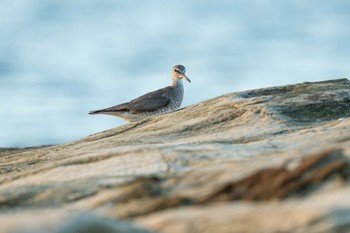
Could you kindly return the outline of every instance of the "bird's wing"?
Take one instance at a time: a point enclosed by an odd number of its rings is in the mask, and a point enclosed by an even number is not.
[[[169,86],[170,87],[163,88],[156,91],[151,92],[141,96],[129,102],[130,113],[134,113],[152,111],[154,111],[160,108],[164,107],[170,103],[170,99],[171,87]]]

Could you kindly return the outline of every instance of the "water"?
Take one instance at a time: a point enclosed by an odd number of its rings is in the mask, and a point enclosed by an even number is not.
[[[333,1],[279,1],[275,0],[233,1],[154,1],[82,0],[78,1],[8,0],[0,2],[0,147],[27,146],[61,143],[124,124],[126,122],[110,116],[91,116],[86,113],[90,110],[108,107],[170,84],[170,71],[174,64],[186,65],[188,77],[192,80],[191,84],[185,83],[185,93],[184,106],[230,92],[263,87],[346,77],[349,73],[350,42],[350,2],[345,0]]]

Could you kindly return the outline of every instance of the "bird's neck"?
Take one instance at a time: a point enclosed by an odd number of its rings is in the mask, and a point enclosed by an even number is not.
[[[178,107],[176,108],[180,107],[183,99],[184,93],[183,80],[181,79],[173,79],[173,83],[172,83],[174,98],[174,104]]]
[[[183,80],[178,78],[173,78],[172,85],[174,88],[179,88],[183,89]]]

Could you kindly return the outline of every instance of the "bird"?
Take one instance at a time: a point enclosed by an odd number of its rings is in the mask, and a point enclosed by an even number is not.
[[[116,116],[125,120],[131,122],[139,121],[148,117],[165,113],[173,111],[180,108],[183,100],[184,92],[183,79],[184,79],[191,83],[191,80],[185,75],[186,69],[183,65],[175,65],[172,69],[172,85],[164,88],[159,89],[155,91],[147,93],[128,102],[123,103],[110,107],[88,112],[92,115],[97,114],[104,114]]]

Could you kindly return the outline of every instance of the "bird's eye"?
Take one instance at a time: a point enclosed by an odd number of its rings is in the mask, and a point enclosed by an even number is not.
[[[174,70],[179,73],[181,72],[177,69]]]

